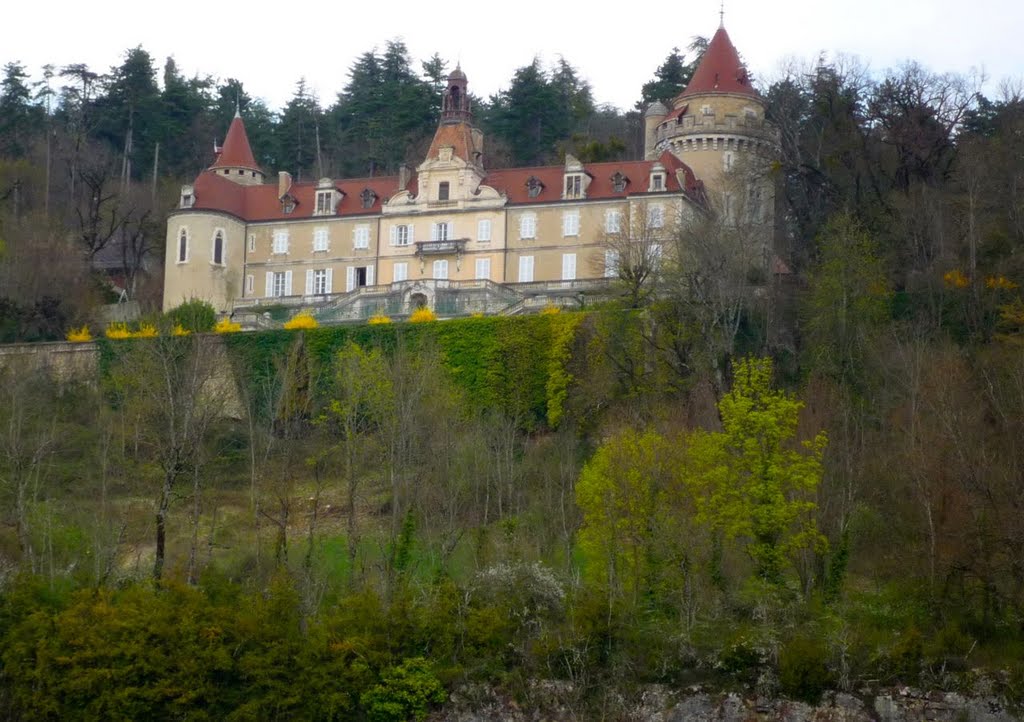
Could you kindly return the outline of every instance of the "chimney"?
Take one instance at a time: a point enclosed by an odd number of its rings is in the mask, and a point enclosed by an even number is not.
[[[280,171],[278,179],[278,195],[279,199],[284,197],[288,192],[292,185],[292,177],[288,172]]]
[[[402,191],[406,190],[411,177],[411,171],[408,165],[402,163],[399,168],[398,183],[398,190]]]

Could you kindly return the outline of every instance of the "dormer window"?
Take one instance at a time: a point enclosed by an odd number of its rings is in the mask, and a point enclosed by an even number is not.
[[[649,192],[658,192],[666,190],[665,179],[665,175],[664,171],[659,169],[652,172],[650,178]]]
[[[329,215],[334,213],[335,209],[334,190],[322,190],[316,192],[316,206],[315,215]]]
[[[530,176],[526,183],[528,195],[529,198],[537,198],[545,186],[543,184],[539,179],[534,176]]]
[[[287,194],[280,198],[281,207],[284,214],[291,214],[295,210],[296,204],[296,200],[290,195]]]
[[[376,201],[377,196],[371,189],[367,188],[360,193],[361,207],[364,209],[368,209],[372,207]]]
[[[446,181],[439,183],[438,190],[438,201],[445,201],[449,200],[450,194],[450,183]]]
[[[193,186],[189,185],[181,186],[180,204],[180,208],[193,208],[195,198]]]
[[[620,193],[624,191],[629,180],[620,172],[616,172],[611,179],[614,192]]]
[[[564,198],[570,199],[583,197],[583,175],[579,173],[574,173],[565,175],[565,187]]]

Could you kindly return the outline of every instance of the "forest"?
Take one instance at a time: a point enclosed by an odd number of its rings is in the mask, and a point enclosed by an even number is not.
[[[436,55],[418,69],[397,40],[360,57],[333,105],[324,109],[302,86],[279,113],[246,95],[240,82],[181,77],[169,59],[159,83],[152,58],[138,47],[106,75],[81,66],[46,69],[38,84],[18,62],[7,63],[0,89],[0,342],[60,339],[110,296],[102,262],[116,238],[128,289],[154,330],[150,338],[98,338],[95,372],[70,378],[17,360],[0,365],[0,708],[8,719],[424,719],[453,693],[491,685],[529,707],[542,680],[565,683],[561,704],[583,719],[626,719],[629,694],[646,684],[693,685],[814,701],[824,693],[902,684],[969,693],[979,687],[1024,703],[1024,179],[1024,92],[1009,83],[987,98],[975,77],[933,73],[915,63],[874,76],[852,60],[819,58],[760,88],[781,139],[776,174],[779,254],[794,273],[760,280],[730,262],[728,234],[713,225],[674,238],[678,247],[641,278],[620,278],[621,296],[581,312],[230,333],[200,301],[158,315],[160,271],[142,261],[161,252],[163,221],[178,188],[209,162],[209,147],[240,104],[259,161],[300,176],[369,175],[416,163],[433,130],[444,61]],[[597,105],[572,65],[533,62],[518,70],[505,91],[477,102],[478,121],[488,135],[488,167],[554,161],[567,151],[586,159],[637,156],[641,116]],[[670,52],[637,101],[668,100],[683,87],[702,46]]]

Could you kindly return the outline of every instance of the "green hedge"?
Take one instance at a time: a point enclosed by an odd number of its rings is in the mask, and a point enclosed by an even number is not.
[[[436,348],[451,379],[480,408],[497,410],[519,420],[525,430],[534,430],[544,425],[557,426],[562,416],[562,405],[573,377],[565,370],[572,342],[583,314],[564,313],[538,316],[473,318],[413,324],[409,323],[328,327],[302,331],[279,330],[226,335],[224,339],[240,385],[253,398],[260,398],[259,390],[275,382],[277,370],[294,349],[304,354],[311,379],[316,379],[318,393],[328,393],[333,359],[346,343],[351,341],[365,348],[379,348],[389,356],[399,348],[414,352],[419,349]]]

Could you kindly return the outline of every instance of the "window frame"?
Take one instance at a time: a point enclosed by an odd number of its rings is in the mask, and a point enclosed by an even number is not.
[[[568,210],[563,212],[562,225],[562,237],[580,237],[580,212],[578,209]]]
[[[188,263],[190,254],[190,234],[187,227],[179,227],[178,239],[177,264],[184,264]]]
[[[288,255],[290,244],[290,234],[288,229],[275,229],[272,234],[271,255]]]
[[[370,237],[370,224],[359,224],[353,228],[353,250],[365,250],[369,249]]]
[[[222,266],[226,265],[225,258],[226,235],[224,229],[217,227],[214,231],[211,244],[211,264],[217,266]],[[220,251],[218,260],[218,250]]]
[[[537,217],[535,213],[525,213],[520,216],[519,231],[519,236],[521,240],[531,240],[537,238]]]

